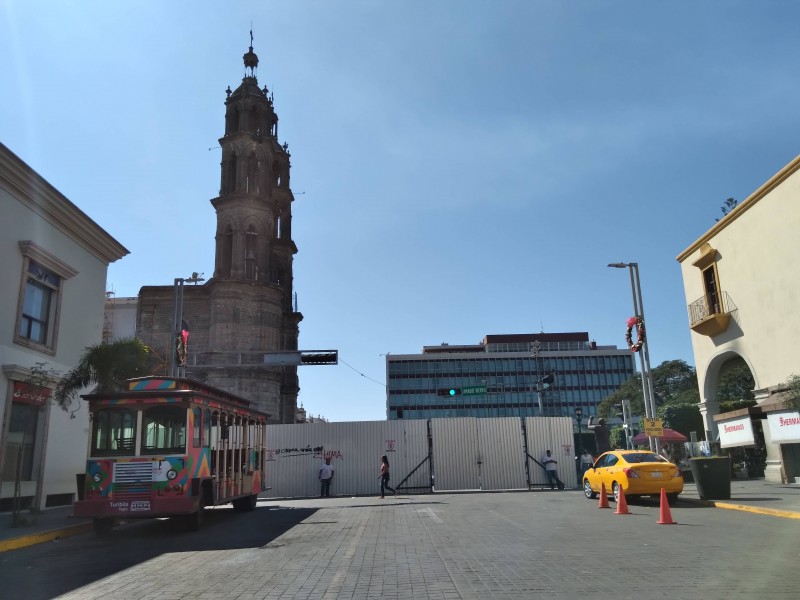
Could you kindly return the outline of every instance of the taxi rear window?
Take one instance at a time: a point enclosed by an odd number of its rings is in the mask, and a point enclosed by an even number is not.
[[[666,459],[657,454],[650,452],[643,452],[639,453],[632,453],[624,455],[624,460],[629,463],[663,462],[669,462]]]

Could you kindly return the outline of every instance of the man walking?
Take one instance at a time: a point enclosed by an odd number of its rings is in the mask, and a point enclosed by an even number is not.
[[[541,464],[544,466],[547,477],[552,490],[556,489],[556,485],[560,489],[564,489],[564,485],[558,477],[557,470],[557,461],[553,458],[549,449],[548,448],[545,455],[542,459]]]
[[[334,474],[334,470],[330,464],[331,460],[329,456],[328,458],[325,458],[325,463],[320,468],[318,477],[321,483],[321,497],[330,497],[330,485]]]

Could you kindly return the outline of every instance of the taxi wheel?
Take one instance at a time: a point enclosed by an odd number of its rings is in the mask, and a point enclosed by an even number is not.
[[[618,502],[619,497],[620,493],[620,486],[616,481],[612,483],[612,485],[613,497],[615,502]]]
[[[584,493],[587,499],[596,499],[597,495],[591,488],[589,480],[585,479],[583,483]]]
[[[667,495],[667,499],[670,505],[674,504],[678,499],[679,493],[670,493],[668,494]]]

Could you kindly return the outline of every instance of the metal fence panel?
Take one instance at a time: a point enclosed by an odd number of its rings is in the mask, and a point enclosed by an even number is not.
[[[482,490],[517,489],[526,488],[524,442],[520,417],[501,417],[499,418],[482,418],[478,420],[480,484]]]
[[[480,459],[477,418],[472,417],[462,418],[441,418],[431,419],[431,430],[433,442],[434,491],[457,490],[472,490],[479,489],[479,470],[478,463]]]
[[[396,420],[392,421],[378,421],[277,425],[267,425],[266,484],[272,488],[266,493],[270,497],[300,497],[319,496],[320,490],[318,471],[325,457],[330,457],[335,473],[331,486],[331,494],[338,495],[378,494],[380,490],[379,473],[381,456],[386,454],[390,463],[391,485],[396,485],[428,456],[427,420]],[[404,486],[409,487],[430,485],[429,463],[425,463]]]
[[[526,427],[528,439],[528,452],[540,463],[548,448],[558,463],[558,475],[567,488],[577,488],[577,476],[573,432],[573,420],[569,417],[526,417]],[[534,462],[530,460],[530,477],[532,485],[541,485],[546,484],[547,478],[543,469]]]

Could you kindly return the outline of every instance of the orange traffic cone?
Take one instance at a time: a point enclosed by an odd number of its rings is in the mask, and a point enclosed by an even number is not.
[[[665,488],[661,488],[660,501],[660,516],[658,524],[677,524],[672,518],[670,509],[666,493]]]
[[[601,492],[600,492],[598,508],[610,508],[608,501],[606,489],[603,482],[601,485]]]
[[[619,485],[619,496],[617,502],[617,506],[614,514],[630,514],[628,510],[627,503],[624,492],[623,488]]]

